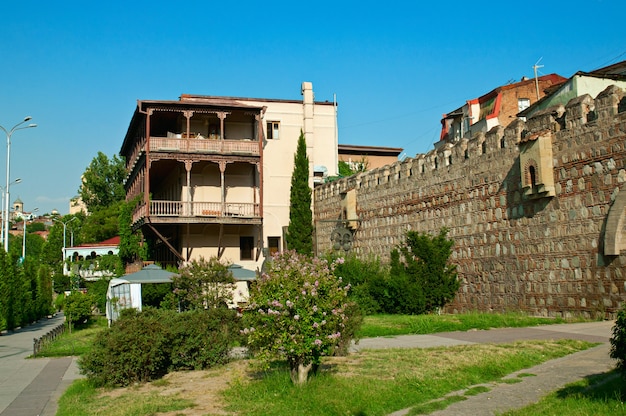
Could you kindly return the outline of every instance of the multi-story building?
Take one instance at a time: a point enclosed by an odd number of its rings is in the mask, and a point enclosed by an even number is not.
[[[550,89],[547,94],[531,106],[525,109],[521,110],[517,117],[524,119],[530,119],[539,112],[557,106],[565,106],[572,99],[589,95],[588,100],[591,100],[603,91],[609,86],[614,85],[623,89],[626,88],[626,61],[622,61],[617,63],[594,70],[590,72],[579,71],[564,82],[560,83],[557,88]]]
[[[440,141],[434,146],[438,148],[445,143],[455,143],[464,138],[470,139],[474,134],[481,132],[485,133],[497,126],[505,127],[517,118],[517,114],[530,106],[545,96],[547,92],[566,81],[567,79],[556,74],[551,74],[532,79],[524,77],[521,81],[498,87],[486,94],[474,99],[468,100],[465,105],[444,115],[441,121],[442,126]]]
[[[387,147],[379,146],[372,146],[354,145],[340,144],[338,147],[338,154],[339,160],[347,163],[353,168],[359,168],[361,164],[365,162],[367,170],[374,169],[397,162],[403,150],[402,148]]]
[[[125,160],[128,174],[125,183],[127,200],[141,196],[132,218],[133,228],[140,228],[149,244],[152,260],[162,264],[180,264],[193,259],[215,256],[249,270],[259,270],[266,256],[283,249],[285,229],[289,222],[289,200],[291,179],[297,142],[301,132],[305,135],[310,166],[310,185],[313,186],[314,167],[327,169],[333,176],[337,169],[337,123],[335,102],[315,102],[311,82],[303,82],[301,91],[303,100],[289,100],[183,95],[176,101],[138,101],[120,151]]]

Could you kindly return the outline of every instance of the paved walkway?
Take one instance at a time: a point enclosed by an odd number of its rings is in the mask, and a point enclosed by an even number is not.
[[[536,339],[576,339],[603,343],[597,347],[548,362],[520,372],[534,374],[534,377],[524,377],[522,382],[514,384],[492,384],[488,392],[467,398],[431,415],[440,416],[470,415],[474,416],[493,415],[536,402],[544,395],[569,383],[591,375],[609,371],[616,364],[608,357],[609,343],[613,321],[552,325],[528,328],[498,329],[483,331],[451,332],[432,335],[415,335],[364,339],[352,347],[353,351],[372,348],[421,348],[480,343],[497,343]],[[65,390],[79,375],[75,359],[71,358],[39,359],[26,359],[32,352],[33,339],[43,335],[63,321],[62,314],[51,319],[43,320],[36,324],[10,333],[3,333],[0,337],[0,416],[55,416],[57,409],[57,400]],[[392,414],[398,416],[409,414],[409,408]]]
[[[576,339],[603,343],[596,347],[544,363],[540,365],[511,374],[506,378],[516,378],[518,373],[534,374],[534,376],[521,378],[522,381],[514,384],[496,383],[483,385],[490,389],[484,393],[467,397],[467,399],[453,404],[442,410],[429,414],[433,416],[490,416],[529,405],[538,401],[547,394],[563,387],[568,384],[592,375],[604,373],[615,367],[615,361],[609,357],[609,341],[614,321],[551,325],[525,328],[494,329],[485,331],[451,332],[430,335],[413,335],[388,338],[373,338],[361,340],[358,345],[352,347],[353,351],[371,348],[402,348],[448,346],[482,343],[502,343],[523,340],[562,339]],[[400,416],[407,415],[410,409],[404,409],[388,416]],[[464,391],[458,391],[450,395],[463,395]]]
[[[26,358],[33,355],[33,340],[45,334],[63,322],[63,316],[59,314],[50,319],[45,319],[25,328],[9,332],[3,332],[0,336],[0,416],[55,416],[57,408],[57,401],[62,393],[73,380],[79,376],[75,362],[72,357],[51,359],[47,358],[31,359]]]

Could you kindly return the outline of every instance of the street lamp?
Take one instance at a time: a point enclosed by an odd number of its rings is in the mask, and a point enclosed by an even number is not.
[[[22,258],[23,262],[25,260],[26,248],[26,217],[25,213],[22,213],[23,217],[24,224],[23,227],[23,241],[22,254]],[[40,209],[36,208],[32,210],[31,214],[36,212]]]
[[[4,210],[5,193],[7,188],[0,185],[0,189],[2,190],[2,203],[1,207],[2,211],[2,222],[0,225],[0,244],[2,244],[4,240],[4,221],[8,221],[8,211],[6,214]],[[10,185],[21,183],[21,178],[17,178],[17,179],[13,181]]]
[[[63,268],[64,266],[65,258],[66,238],[66,230],[67,224],[68,224],[72,221],[77,219],[77,217],[72,217],[72,218],[65,222],[60,219],[58,219],[54,218],[53,220],[62,224],[63,224],[63,245],[62,252]]]
[[[32,116],[26,116],[23,121],[17,124],[7,131],[2,125],[0,128],[5,132],[7,140],[7,157],[6,170],[5,207],[5,211],[8,216],[9,210],[9,198],[10,194],[9,189],[10,185],[9,181],[10,173],[10,145],[11,137],[14,132],[18,130],[37,127],[37,124],[30,124],[26,126],[21,125],[32,119]],[[8,251],[8,232],[9,222],[7,217],[4,222],[4,248],[7,253]]]

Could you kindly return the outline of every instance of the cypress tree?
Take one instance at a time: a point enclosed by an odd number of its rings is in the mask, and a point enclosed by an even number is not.
[[[311,189],[309,186],[309,161],[306,151],[306,143],[304,134],[301,130],[298,141],[296,153],[294,157],[294,168],[291,181],[290,200],[289,223],[286,236],[286,241],[288,249],[293,250],[301,254],[311,256],[313,251],[313,224],[311,206]]]

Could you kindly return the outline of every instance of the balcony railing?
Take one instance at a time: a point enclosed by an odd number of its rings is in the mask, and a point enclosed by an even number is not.
[[[223,154],[237,154],[258,155],[260,154],[258,141],[246,140],[218,140],[194,138],[187,139],[177,138],[150,137],[150,147],[151,151],[180,152],[210,153]]]
[[[224,203],[218,202],[190,202],[172,201],[154,200],[149,203],[149,212],[144,204],[140,206],[133,212],[133,223],[147,216],[156,217],[183,217],[187,218],[194,217],[206,217],[225,218],[223,217],[255,218],[260,217],[260,205],[257,203],[240,203],[228,202]]]

